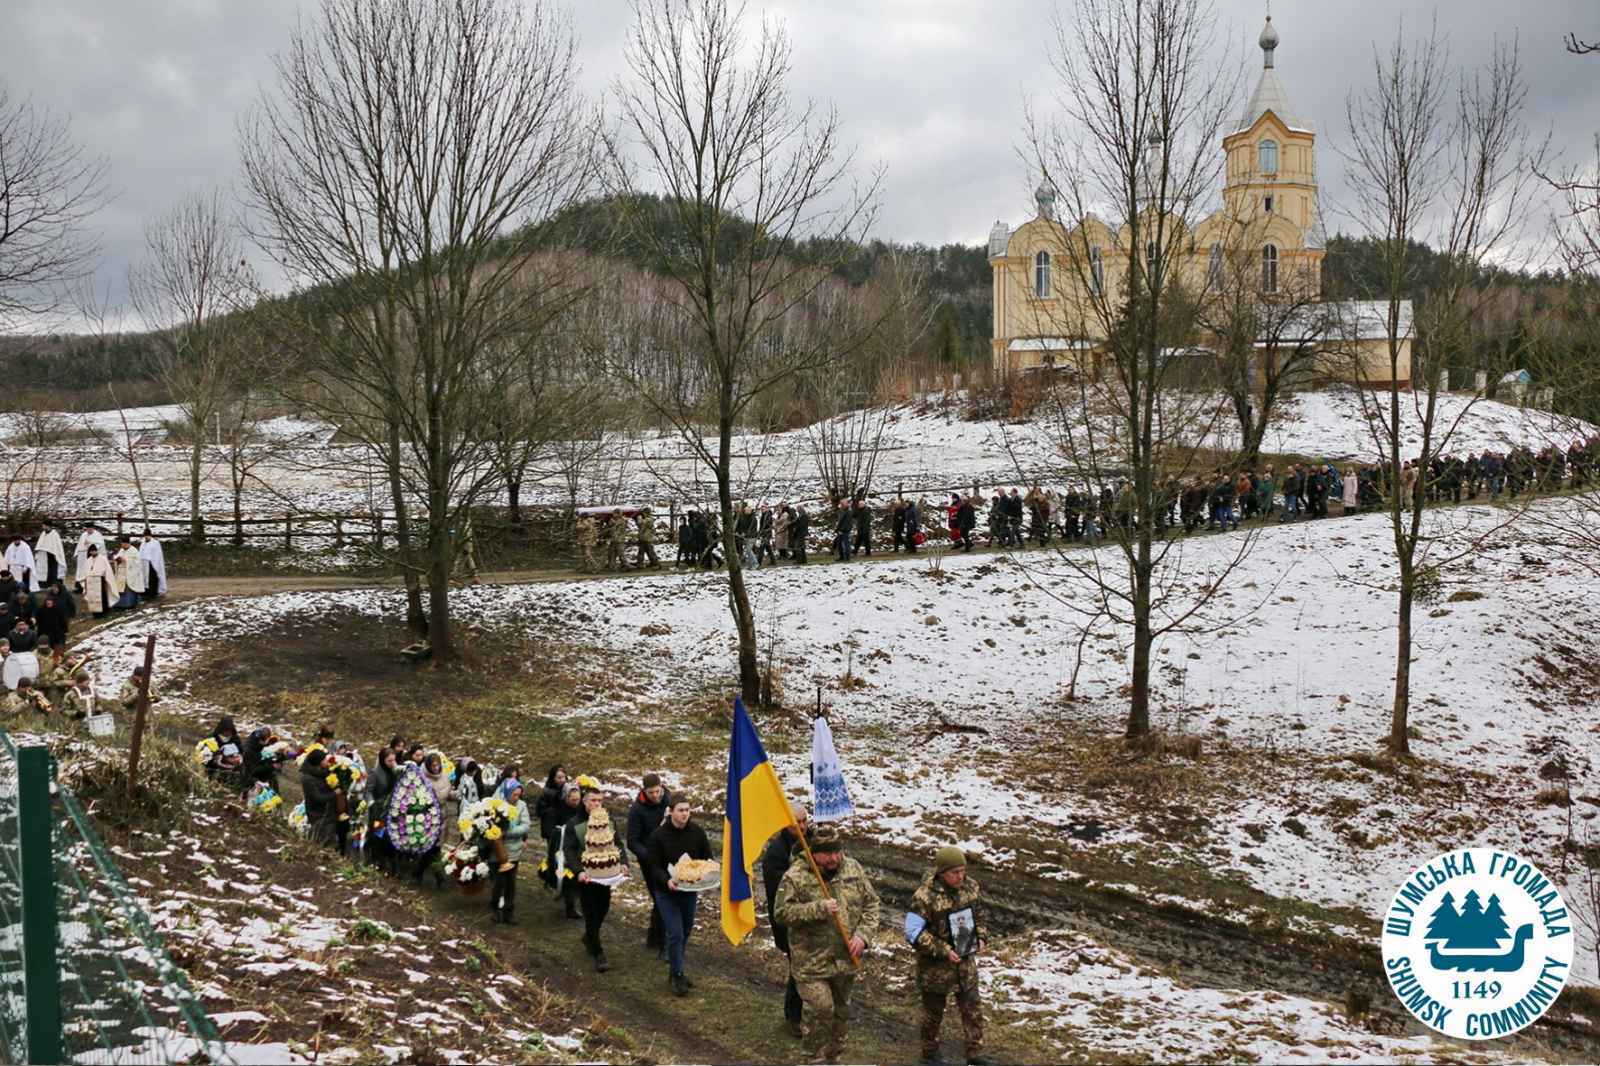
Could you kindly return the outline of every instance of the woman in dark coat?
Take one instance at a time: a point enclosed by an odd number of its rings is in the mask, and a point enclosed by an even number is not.
[[[268,726],[255,729],[246,739],[243,748],[241,792],[247,793],[257,783],[264,784],[275,792],[280,792],[277,776],[278,764],[274,761],[261,758],[263,749],[277,740]]]
[[[551,889],[559,888],[555,878],[555,847],[557,820],[562,801],[562,791],[567,779],[564,769],[559,763],[550,768],[546,781],[535,803],[534,814],[539,822],[541,835],[546,842],[547,848],[546,860],[539,870],[540,879]]]
[[[387,834],[386,818],[391,796],[400,773],[396,752],[392,746],[380,749],[367,781],[370,821],[367,843],[368,862],[394,876],[398,870],[398,857]]]
[[[69,615],[57,592],[52,589],[45,592],[42,601],[35,612],[35,621],[41,635],[49,641],[53,647],[62,647],[66,646],[69,623]]]
[[[209,738],[217,744],[217,750],[210,755],[205,766],[207,775],[227,785],[237,786],[244,755],[232,716],[222,716]]]
[[[327,772],[324,766],[325,750],[313,748],[306,753],[300,769],[300,783],[304,797],[308,836],[314,843],[336,847],[336,832],[337,804],[334,788],[326,782]]]

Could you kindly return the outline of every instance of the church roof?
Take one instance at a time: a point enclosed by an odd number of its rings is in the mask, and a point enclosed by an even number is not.
[[[1270,110],[1291,130],[1314,132],[1314,127],[1309,121],[1299,118],[1290,107],[1286,91],[1273,68],[1265,68],[1262,73],[1261,78],[1241,117],[1235,132],[1242,132],[1250,128],[1264,114]]]
[[[1289,128],[1298,131],[1313,132],[1314,128],[1311,123],[1296,116],[1289,104],[1287,93],[1275,70],[1275,52],[1280,42],[1280,37],[1269,16],[1258,42],[1264,53],[1263,73],[1234,132],[1242,132],[1253,126],[1260,117],[1270,110]]]

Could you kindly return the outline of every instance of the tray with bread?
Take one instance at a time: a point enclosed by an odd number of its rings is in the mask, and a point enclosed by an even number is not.
[[[668,865],[667,870],[669,877],[675,881],[679,891],[694,892],[706,892],[721,886],[721,873],[720,864],[712,860],[695,860],[686,855],[681,855],[677,862]]]

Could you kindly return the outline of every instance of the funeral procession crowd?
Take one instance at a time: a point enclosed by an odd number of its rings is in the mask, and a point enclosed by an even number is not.
[[[622,818],[607,808],[608,791],[597,779],[550,765],[543,782],[524,785],[522,766],[491,767],[466,757],[458,761],[398,735],[367,758],[324,725],[309,744],[297,745],[263,725],[243,736],[229,716],[196,745],[195,759],[253,808],[269,812],[284,805],[280,773],[289,773],[305,800],[290,812],[290,822],[316,843],[420,889],[428,882],[440,890],[448,880],[469,894],[484,890],[493,923],[518,925],[518,873],[530,863],[556,914],[572,921],[595,972],[609,972],[605,930],[615,889],[638,878],[651,905],[643,950],[663,964],[667,991],[680,997],[693,994],[688,957],[702,892],[720,887],[722,876],[690,795],[669,792],[659,773],[644,773]],[[783,1007],[784,1023],[813,1063],[839,1062],[848,1034],[851,998],[864,957],[882,938],[880,897],[834,823],[812,821],[803,802],[791,801],[791,825],[769,838],[758,860],[773,941],[789,960]],[[904,918],[904,934],[915,954],[923,1063],[939,1063],[940,1032],[947,1005],[953,996],[961,1022],[966,1063],[991,1063],[985,1052],[977,966],[988,939],[978,888],[960,848],[939,848]]]
[[[61,533],[47,519],[31,545],[21,533],[10,534],[0,572],[0,674],[6,690],[0,701],[0,710],[11,716],[24,712],[57,713],[76,719],[131,708],[137,698],[142,672],[137,667],[130,678],[98,679],[88,655],[69,652],[69,632],[74,619],[105,617],[109,612],[130,610],[165,594],[167,587],[165,555],[160,541],[147,529],[136,539],[125,535],[108,539],[106,530],[91,524],[79,534],[70,571]]]
[[[887,532],[889,551],[915,553],[931,539],[970,553],[982,535],[985,546],[1000,549],[1059,543],[1092,545],[1136,528],[1139,521],[1132,483],[1120,480],[1095,487],[995,489],[991,498],[958,492],[937,503],[899,496],[877,505],[862,490],[811,513],[804,504],[734,504],[733,547],[746,567],[808,563],[811,554],[824,544],[835,562],[883,549]],[[1227,531],[1251,520],[1284,522],[1329,517],[1331,504],[1344,514],[1383,509],[1397,492],[1405,505],[1420,491],[1430,503],[1455,503],[1588,488],[1600,449],[1600,434],[1561,449],[1551,444],[1537,452],[1527,448],[1433,457],[1424,470],[1414,461],[1345,467],[1324,463],[1294,463],[1279,471],[1272,464],[1235,470],[1219,468],[1206,477],[1168,478],[1158,486],[1154,523],[1157,534]],[[658,568],[656,516],[647,508],[587,508],[575,522],[580,572]],[[676,567],[715,567],[723,564],[724,538],[717,509],[690,509],[676,519]]]

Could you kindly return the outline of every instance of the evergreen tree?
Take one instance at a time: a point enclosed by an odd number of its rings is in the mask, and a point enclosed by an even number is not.
[[[1459,916],[1456,911],[1452,894],[1447,891],[1432,914],[1426,936],[1430,940],[1449,940],[1455,935],[1459,925]]]
[[[1453,948],[1491,948],[1497,946],[1497,939],[1485,934],[1485,917],[1481,901],[1475,891],[1469,890],[1463,902],[1455,934],[1450,937],[1447,946]]]
[[[1505,915],[1497,895],[1492,894],[1483,916],[1482,925],[1486,937],[1498,942],[1510,938],[1510,932],[1505,919]]]

